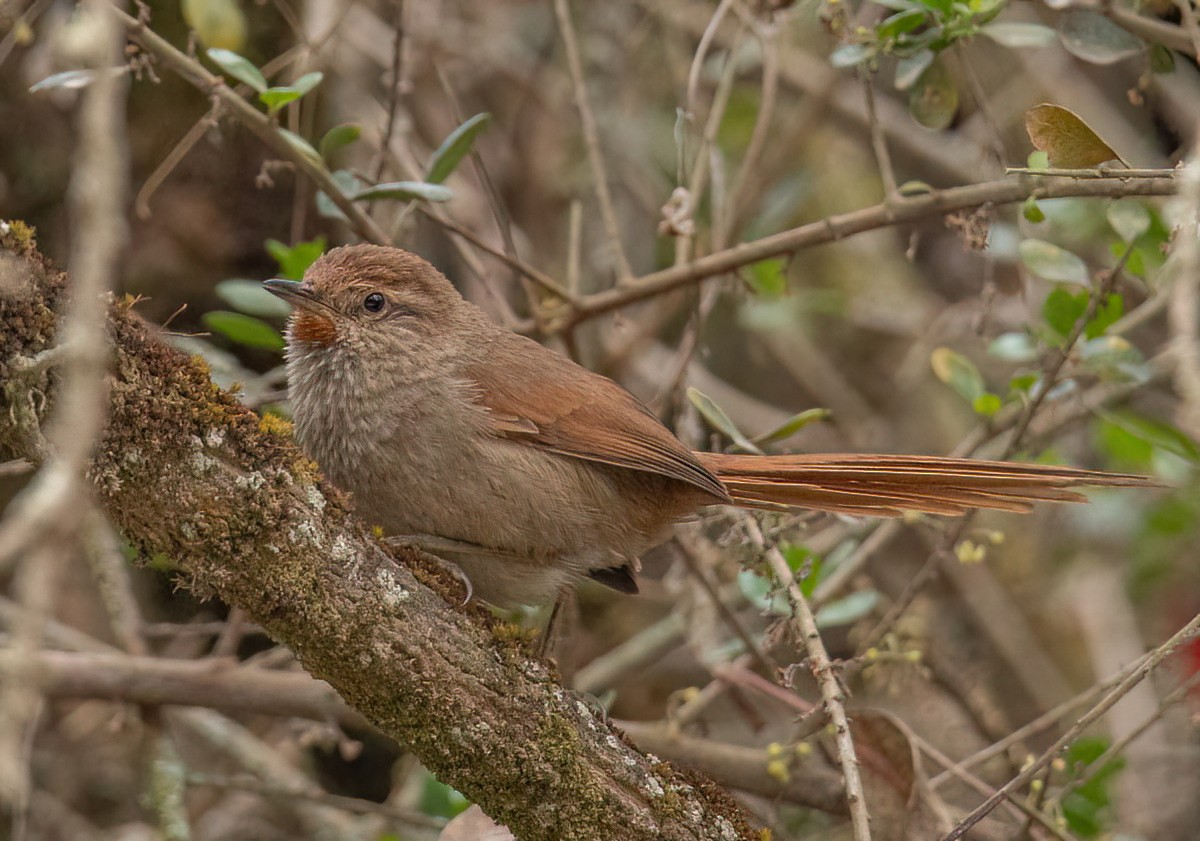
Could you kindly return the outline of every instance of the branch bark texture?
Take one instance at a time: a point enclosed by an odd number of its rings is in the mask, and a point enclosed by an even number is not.
[[[163,344],[123,302],[110,309],[109,327],[114,347],[109,422],[88,474],[97,500],[144,556],[161,556],[176,562],[194,589],[218,594],[247,613],[376,726],[410,748],[441,780],[457,788],[522,839],[737,839],[754,837],[736,806],[715,786],[638,752],[576,695],[562,688],[545,667],[529,660],[508,627],[454,608],[421,581],[454,593],[435,570],[423,572],[419,554],[397,563],[363,525],[354,520],[345,499],[321,482],[316,466],[293,446],[287,429],[258,417],[211,383],[203,364]],[[14,378],[21,362],[52,346],[65,278],[38,255],[26,228],[10,223],[0,232],[0,456],[38,458],[28,443],[53,391],[54,371]]]

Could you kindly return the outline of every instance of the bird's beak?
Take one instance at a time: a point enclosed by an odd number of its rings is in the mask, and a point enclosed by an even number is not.
[[[319,299],[314,291],[300,282],[286,279],[272,278],[262,282],[262,287],[272,294],[280,298],[296,308],[329,315],[331,309],[328,304]]]

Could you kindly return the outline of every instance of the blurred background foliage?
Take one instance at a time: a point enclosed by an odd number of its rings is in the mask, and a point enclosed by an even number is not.
[[[539,335],[555,302],[446,222],[585,295],[611,288],[628,269],[636,276],[839,213],[1005,176],[1006,167],[1170,167],[1190,157],[1200,113],[1196,51],[1151,38],[1120,16],[1060,0],[1032,3],[945,0],[573,3],[571,11],[621,249],[606,228],[552,2],[155,1],[144,5],[152,29],[239,88],[399,244],[429,258],[500,322]],[[1108,196],[1037,200],[920,218],[768,260],[545,337],[554,346],[626,384],[693,444],[747,450],[867,450],[1001,455],[1012,419],[1038,407],[1016,456],[1158,475],[1172,487],[1153,493],[1095,493],[1093,505],[978,517],[962,528],[931,520],[905,522],[872,545],[878,523],[790,519],[771,526],[820,611],[831,653],[857,661],[853,705],[887,709],[951,757],[967,756],[1111,673],[1200,611],[1200,428],[1170,378],[1168,303],[1185,208],[1171,199]],[[256,285],[267,276],[296,277],[329,246],[355,239],[344,215],[291,161],[281,161],[195,87],[154,62],[134,61],[128,134],[136,199],[120,292],[139,297],[138,310],[258,410],[288,417],[281,333],[287,311]],[[596,694],[618,719],[667,722],[745,648],[672,548],[647,558],[648,584],[637,600],[586,587],[578,626],[559,655],[564,675]],[[1154,684],[1145,684],[1062,760],[1045,782],[1057,827],[1078,837],[1194,838],[1200,824],[1196,697],[1170,708],[1139,741],[1088,779],[1083,770],[1200,666],[1196,645]],[[64,207],[80,78],[64,59],[73,6],[56,0],[10,1],[0,14],[0,216],[35,225],[41,250],[65,264],[70,224]],[[105,838],[149,837],[132,725],[114,720],[111,705],[81,702],[49,708],[33,750],[40,787]],[[277,721],[251,721],[256,731],[312,772],[329,791],[450,816],[466,805],[372,735]],[[769,746],[821,743],[773,700],[728,683],[681,727],[707,738],[760,748],[783,780],[791,762],[829,762],[822,750],[771,754]],[[759,643],[785,665],[803,659],[775,623],[787,605],[718,517],[703,529],[710,550],[695,560]],[[212,650],[214,634],[187,630],[231,617],[225,605],[194,601],[159,570],[138,570],[139,600],[161,657],[198,657]],[[194,838],[291,838],[286,806],[229,788],[196,786],[187,800]],[[762,795],[744,794],[749,809],[782,838],[844,838],[842,820]],[[899,620],[864,649],[871,628],[949,535],[954,559]],[[84,573],[61,593],[59,618],[105,638],[104,610]],[[672,644],[597,678],[597,663],[673,621]],[[1150,2],[1141,17],[1184,34],[1196,10]],[[993,786],[1024,761],[1017,748],[976,770]],[[235,647],[241,660],[271,657],[271,642],[250,630]],[[958,814],[980,795],[951,781],[939,790]],[[373,837],[433,837],[435,830],[406,824]],[[800,697],[818,697],[802,669],[793,676]],[[199,749],[184,756],[192,770],[214,772]],[[1030,111],[1048,101],[1069,113]]]

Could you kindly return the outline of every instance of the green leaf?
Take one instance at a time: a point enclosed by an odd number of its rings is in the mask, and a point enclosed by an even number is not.
[[[1109,223],[1120,238],[1129,244],[1149,230],[1152,220],[1149,212],[1143,205],[1132,199],[1122,199],[1109,204],[1106,213]]]
[[[878,24],[875,31],[877,40],[882,41],[893,40],[900,36],[916,29],[925,23],[928,17],[927,11],[919,8],[912,8],[890,16]]]
[[[913,197],[928,194],[934,192],[934,188],[929,184],[925,182],[917,180],[913,180],[902,183],[897,187],[897,191],[901,196],[908,197]]]
[[[319,154],[307,141],[298,135],[286,129],[278,128],[277,130],[283,138],[294,150],[311,163],[319,167],[323,167],[324,163]]]
[[[1054,29],[1038,23],[1016,22],[992,22],[980,28],[979,32],[1002,46],[1013,48],[1028,48],[1049,47],[1057,41],[1058,35]]]
[[[789,567],[796,577],[802,593],[807,598],[811,598],[821,577],[823,562],[822,557],[804,546],[797,544],[784,544],[779,547]]]
[[[762,454],[761,450],[741,432],[724,411],[710,397],[694,387],[689,387],[686,393],[689,400],[712,427],[730,439],[737,446],[744,451],[757,454]]]
[[[1127,465],[1136,469],[1145,469],[1153,462],[1155,446],[1141,438],[1132,434],[1116,424],[1101,418],[1095,430],[1095,438],[1098,449],[1105,453],[1111,461],[1119,465]]]
[[[440,184],[450,175],[471,149],[476,139],[487,127],[491,119],[491,114],[486,112],[472,116],[447,136],[431,156],[427,175],[425,181],[432,184]]]
[[[333,154],[338,150],[358,140],[361,135],[362,130],[360,125],[353,123],[347,123],[334,126],[324,135],[319,143],[319,152],[322,158],[328,162]]]
[[[287,303],[263,289],[259,281],[240,279],[229,279],[218,283],[215,288],[216,294],[234,309],[247,314],[260,317],[285,318],[289,315],[291,308]]]
[[[914,119],[924,127],[935,130],[940,130],[949,126],[957,112],[959,101],[958,91],[953,77],[940,59],[935,59],[921,75],[910,91],[909,100],[909,110]]]
[[[923,49],[911,55],[899,58],[895,66],[894,85],[897,90],[907,90],[916,82],[934,61],[935,55],[931,49]]]
[[[1081,9],[1073,9],[1066,12],[1059,20],[1059,35],[1064,48],[1076,57],[1093,64],[1108,65],[1142,53],[1146,48],[1145,42],[1097,12]]]
[[[249,347],[272,350],[282,350],[285,344],[283,338],[275,328],[259,319],[240,313],[225,311],[213,311],[203,315],[202,320],[209,329],[225,336],[236,343]]]
[[[1130,434],[1160,449],[1172,453],[1195,463],[1200,461],[1200,446],[1182,431],[1170,424],[1143,416],[1131,410],[1108,410],[1097,408],[1096,412],[1105,420],[1119,427]]]
[[[838,600],[829,603],[817,611],[815,618],[816,623],[819,628],[825,628],[841,626],[853,623],[865,617],[871,613],[879,602],[880,596],[877,590],[869,589],[858,591]]]
[[[992,341],[987,350],[988,355],[1001,360],[1012,362],[1030,362],[1038,357],[1038,350],[1032,339],[1027,333],[1019,332],[1007,332],[997,337]]]
[[[856,66],[870,60],[874,55],[874,48],[870,46],[861,44],[842,44],[829,55],[829,63],[836,68],[846,68]]]
[[[1174,54],[1172,50],[1159,44],[1152,44],[1150,55],[1150,66],[1153,73],[1160,75],[1174,73],[1175,65]]]
[[[1000,397],[989,392],[985,392],[976,398],[972,403],[973,410],[978,414],[987,417],[993,417],[1002,407],[1003,403]]]
[[[182,0],[181,9],[184,20],[195,33],[201,45],[208,47],[223,48],[235,51],[244,47],[247,27],[245,16],[236,0]]]
[[[830,410],[822,408],[814,408],[798,413],[773,430],[754,437],[752,441],[757,445],[763,446],[779,441],[785,440],[798,432],[810,423],[825,420],[833,414]]]
[[[761,297],[769,299],[777,299],[783,296],[787,291],[787,279],[784,273],[785,260],[778,258],[759,261],[750,266],[749,282],[755,293]]]
[[[1103,335],[1108,328],[1124,314],[1124,299],[1119,293],[1112,293],[1097,308],[1096,314],[1088,324],[1084,334],[1086,339],[1095,339]]]
[[[1120,156],[1093,131],[1081,117],[1067,109],[1056,105],[1043,103],[1032,108],[1025,113],[1025,128],[1034,147],[1047,153],[1049,163],[1052,167],[1073,168],[1090,168],[1109,161],[1121,161]]]
[[[272,87],[258,95],[259,100],[268,108],[269,112],[273,114],[292,102],[300,98],[301,94],[297,91],[289,87]]]
[[[310,72],[303,75],[292,83],[290,87],[299,92],[302,97],[307,94],[317,87],[323,80],[323,73],[319,72]]]
[[[259,99],[267,106],[271,113],[275,113],[283,107],[307,94],[323,80],[323,74],[319,72],[313,72],[304,75],[291,85],[287,86],[272,87],[259,94]]]
[[[1054,244],[1038,239],[1030,238],[1022,241],[1017,248],[1024,264],[1034,274],[1049,281],[1087,284],[1089,277],[1087,267],[1083,260],[1076,255]]]
[[[72,70],[54,74],[43,79],[29,88],[30,93],[53,89],[81,89],[91,84],[96,79],[97,71],[93,70]]]
[[[981,374],[973,362],[947,347],[938,347],[932,353],[930,359],[931,367],[936,376],[971,404],[986,392]]]
[[[268,87],[267,81],[259,69],[242,56],[229,50],[218,48],[210,48],[206,52],[209,58],[226,73],[260,93],[266,91]]]
[[[1043,303],[1042,316],[1053,330],[1064,338],[1070,334],[1079,318],[1083,316],[1088,304],[1089,294],[1086,290],[1074,295],[1063,287],[1057,287],[1052,290]]]
[[[1044,221],[1046,217],[1039,204],[1034,196],[1030,196],[1022,203],[1022,212],[1025,219],[1034,224],[1038,224]]]
[[[390,182],[364,187],[350,197],[355,200],[391,199],[405,201],[420,201],[441,202],[448,201],[454,195],[452,190],[441,185],[426,182],[401,181]]]
[[[302,242],[290,247],[277,240],[271,239],[267,240],[265,244],[266,249],[279,264],[281,277],[293,280],[301,280],[309,266],[319,258],[324,252],[327,244],[325,238],[321,236],[312,241]]]
[[[1008,387],[1011,394],[1027,394],[1039,380],[1039,375],[1035,373],[1026,373],[1014,376],[1010,379]]]

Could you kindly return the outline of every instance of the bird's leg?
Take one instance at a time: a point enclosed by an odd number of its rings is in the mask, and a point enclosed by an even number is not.
[[[573,587],[563,587],[559,590],[551,610],[543,633],[539,639],[535,652],[537,657],[542,660],[552,660],[554,654],[568,633],[577,608]]]
[[[430,555],[448,572],[462,583],[466,593],[463,603],[469,602],[473,595],[473,586],[469,578],[459,565],[447,559],[443,553],[452,552],[467,554],[486,554],[490,556],[504,555],[504,553],[475,544],[432,535],[414,534],[386,536],[383,541],[391,548],[409,547],[416,548]]]

